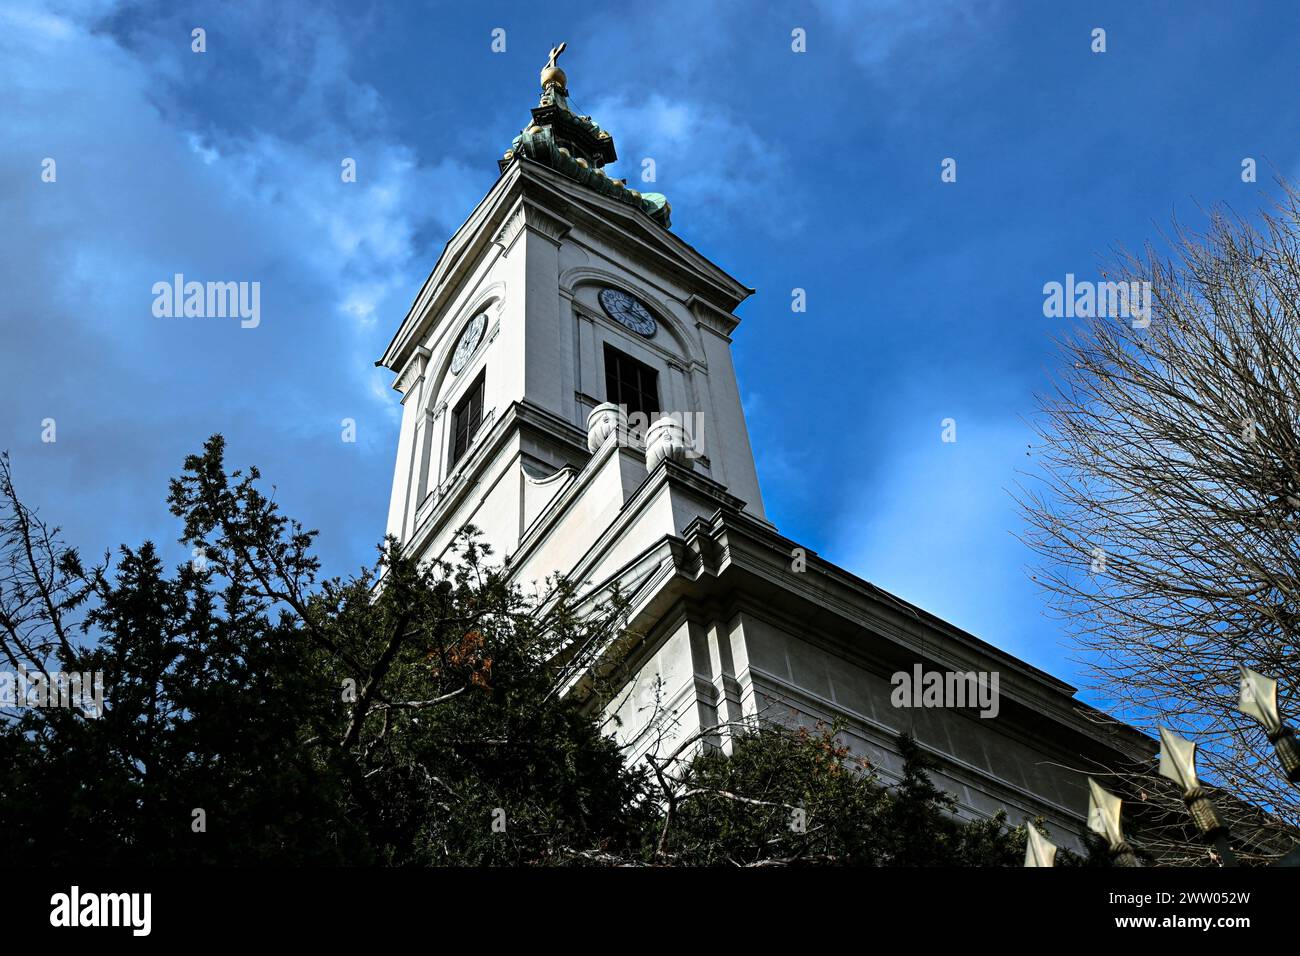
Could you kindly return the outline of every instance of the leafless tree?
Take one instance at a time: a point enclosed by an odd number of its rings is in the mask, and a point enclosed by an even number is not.
[[[14,487],[8,453],[0,453],[0,669],[24,670],[48,676],[52,663],[71,664],[76,656],[75,644],[81,621],[81,609],[94,584],[97,568],[85,568],[77,552],[62,545],[58,529],[47,525],[35,511],[21,502]]]
[[[1065,369],[1051,394],[1040,399],[1039,468],[1017,495],[1028,525],[1026,540],[1041,559],[1035,575],[1094,670],[1095,686],[1113,713],[1153,733],[1162,724],[1197,742],[1202,775],[1293,825],[1300,824],[1300,794],[1282,778],[1262,730],[1236,710],[1239,663],[1278,678],[1283,713],[1300,718],[1300,552],[1300,192],[1283,181],[1277,198],[1252,217],[1215,207],[1199,233],[1175,223],[1159,254],[1150,244],[1142,255],[1119,253],[1107,281],[1151,283],[1150,321],[1099,317],[1061,338]]]

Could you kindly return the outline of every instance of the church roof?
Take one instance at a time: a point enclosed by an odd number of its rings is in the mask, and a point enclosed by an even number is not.
[[[630,205],[594,191],[545,164],[517,156],[448,242],[387,347],[375,364],[399,372],[448,301],[454,298],[468,264],[474,263],[494,241],[518,203],[532,203],[578,224],[600,223],[603,228],[616,230],[638,255],[647,257],[693,293],[690,300],[734,325],[738,320],[729,314],[754,291],[713,262],[671,230],[664,229]]]
[[[542,92],[538,106],[531,109],[532,121],[514,140],[498,163],[502,171],[517,157],[524,157],[545,165],[597,192],[640,209],[661,226],[670,227],[671,206],[663,194],[651,192],[643,193],[627,186],[627,180],[610,178],[603,167],[617,159],[613,137],[589,116],[578,114],[570,107],[566,73],[556,65],[556,60],[566,47],[564,42],[551,50],[550,58],[540,74]]]

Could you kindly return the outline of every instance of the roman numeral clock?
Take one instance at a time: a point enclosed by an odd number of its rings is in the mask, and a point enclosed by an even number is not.
[[[599,294],[600,304],[608,316],[639,335],[649,338],[655,334],[657,327],[656,321],[647,307],[632,295],[620,290],[605,287]]]
[[[487,324],[487,316],[481,312],[468,323],[463,331],[455,349],[450,370],[453,375],[458,375],[468,363],[481,341]]]

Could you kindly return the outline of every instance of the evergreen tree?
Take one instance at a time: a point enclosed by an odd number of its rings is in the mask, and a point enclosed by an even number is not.
[[[525,598],[467,527],[444,559],[421,565],[388,540],[374,566],[349,579],[320,579],[313,537],[259,490],[259,472],[226,471],[223,440],[215,435],[172,483],[168,503],[195,558],[169,571],[148,541],[90,568],[17,497],[6,458],[0,459],[0,650],[5,666],[38,674],[103,672],[105,701],[100,717],[67,707],[6,706],[0,724],[0,859],[58,864],[273,864],[492,865],[608,863],[639,865],[1018,865],[1025,836],[999,819],[964,824],[953,816],[954,802],[933,784],[924,752],[904,737],[902,781],[892,789],[840,744],[834,728],[792,731],[768,724],[737,735],[729,757],[714,748],[682,748],[672,760],[632,768],[598,721],[599,706],[582,708],[562,690],[580,676],[590,678],[596,651],[621,635],[624,603],[616,593],[594,610],[581,610],[572,583],[557,579],[542,598]]]

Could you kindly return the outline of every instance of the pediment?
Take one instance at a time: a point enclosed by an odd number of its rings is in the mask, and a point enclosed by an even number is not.
[[[524,158],[513,162],[446,245],[391,342],[376,364],[400,372],[417,345],[424,341],[444,308],[479,259],[515,231],[510,222],[519,220],[521,208],[539,219],[577,225],[595,234],[633,261],[643,261],[669,274],[691,293],[692,301],[706,303],[709,311],[728,315],[753,291],[638,209],[590,190],[554,171]],[[557,241],[565,230],[552,230]]]

